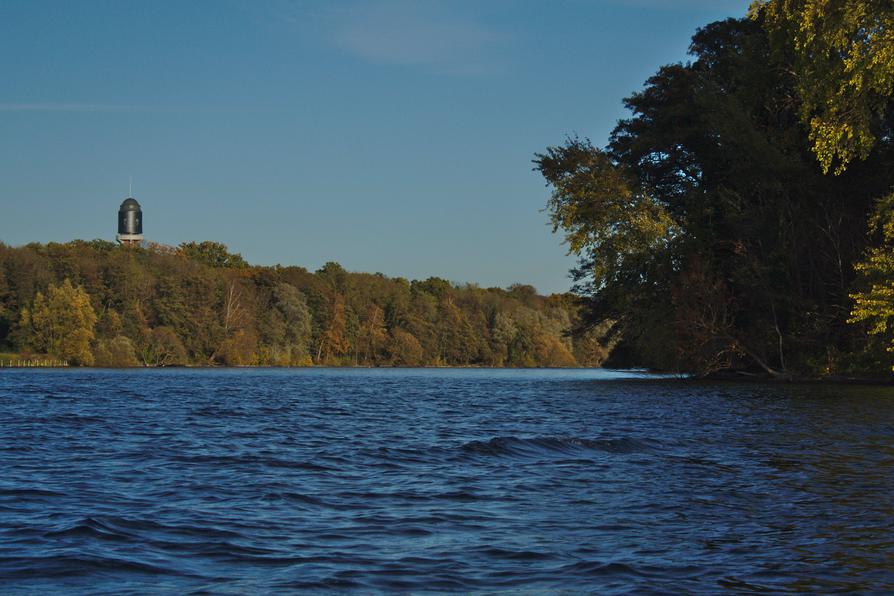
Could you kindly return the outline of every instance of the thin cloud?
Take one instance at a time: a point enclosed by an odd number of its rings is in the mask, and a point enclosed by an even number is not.
[[[694,8],[713,9],[720,8],[724,9],[741,8],[743,12],[747,10],[753,0],[597,0],[605,4],[609,4],[625,6],[639,6],[657,9],[664,9],[672,11],[682,8]]]
[[[133,106],[100,104],[63,103],[0,103],[0,111],[9,112],[20,112],[24,111],[35,112],[92,112],[115,111],[123,111],[139,109]]]
[[[291,111],[291,108],[251,107],[216,105],[166,106],[84,103],[54,103],[50,102],[40,103],[36,102],[28,103],[22,103],[0,102],[0,112],[64,112],[81,113],[92,112],[98,113],[109,112],[160,113],[190,113],[194,112],[211,113],[271,113]]]
[[[336,47],[367,62],[375,64],[423,67],[433,70],[455,74],[478,74],[492,70],[495,64],[490,51],[505,37],[482,24],[450,12],[441,4],[397,1],[393,2],[362,5],[342,17],[333,32],[332,41]]]

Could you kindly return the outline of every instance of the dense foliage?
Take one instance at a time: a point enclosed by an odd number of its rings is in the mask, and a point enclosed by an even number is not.
[[[883,117],[894,86],[894,4],[889,0],[764,0],[753,3],[752,12],[755,17],[764,19],[775,45],[785,52],[792,51],[796,85],[801,104],[801,118],[808,126],[813,147],[824,170],[843,171],[852,160],[866,158],[879,137],[878,120]]]
[[[691,43],[692,62],[665,66],[647,81],[645,88],[624,100],[632,115],[617,124],[606,147],[598,148],[585,139],[574,138],[537,156],[535,164],[553,190],[548,206],[555,229],[564,231],[570,246],[581,258],[576,274],[578,291],[588,298],[581,328],[609,324],[622,338],[615,361],[705,374],[724,369],[752,369],[776,376],[878,373],[891,367],[881,339],[887,328],[863,304],[856,311],[851,294],[859,295],[873,273],[875,297],[887,298],[887,316],[894,315],[891,271],[873,265],[891,266],[892,238],[881,234],[887,224],[875,217],[877,232],[866,231],[879,197],[887,196],[894,184],[894,139],[890,106],[890,66],[872,70],[871,98],[862,94],[839,96],[842,103],[866,100],[871,106],[861,111],[835,108],[822,94],[837,93],[833,84],[823,91],[811,77],[839,77],[855,73],[823,53],[813,70],[804,70],[803,41],[778,42],[780,15],[835,4],[842,30],[863,29],[846,19],[862,19],[842,2],[778,1],[769,8],[755,5],[753,18],[712,23],[697,32]],[[833,23],[814,21],[815,34],[796,29],[814,44],[848,62],[841,42],[823,32]],[[876,29],[865,39],[869,45],[891,36],[888,22],[863,14]],[[872,139],[827,131],[834,125],[870,131]],[[885,41],[882,54],[872,54],[882,61],[892,46]]]
[[[568,334],[580,307],[572,295],[539,296],[532,286],[517,285],[506,289],[457,286],[437,278],[412,282],[379,274],[350,273],[334,262],[313,273],[299,267],[253,267],[218,242],[186,243],[177,248],[154,245],[144,248],[126,248],[100,240],[11,247],[0,244],[0,347],[13,351],[47,353],[76,364],[107,366],[212,364],[254,365],[547,366],[597,365],[607,354],[596,333],[572,341]]]

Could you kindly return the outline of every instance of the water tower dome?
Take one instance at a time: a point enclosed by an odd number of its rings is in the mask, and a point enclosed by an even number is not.
[[[142,221],[143,217],[140,205],[134,198],[129,197],[122,202],[118,212],[118,233],[116,237],[119,243],[127,245],[137,245],[141,243],[143,239]]]

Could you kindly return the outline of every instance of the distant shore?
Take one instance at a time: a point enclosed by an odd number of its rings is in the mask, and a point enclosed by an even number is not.
[[[287,370],[366,369],[452,370],[517,370],[521,371],[542,370],[601,370],[634,371],[641,372],[647,378],[653,374],[656,379],[685,381],[690,383],[707,382],[761,384],[808,384],[888,386],[894,384],[894,380],[887,377],[864,377],[839,375],[823,377],[794,376],[786,377],[776,377],[763,373],[755,373],[744,371],[721,371],[702,377],[697,377],[669,371],[633,368],[595,367],[502,367],[467,365],[463,366],[421,366],[379,365],[375,366],[361,365],[317,365],[295,366],[251,365],[201,365],[193,364],[170,366],[129,366],[125,367],[73,366],[63,363],[52,364],[48,361],[35,361],[29,364],[15,364],[8,361],[0,361],[0,369],[66,369],[86,371],[97,370],[242,370],[250,369]]]

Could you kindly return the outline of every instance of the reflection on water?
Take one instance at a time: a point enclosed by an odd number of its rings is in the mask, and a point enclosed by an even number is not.
[[[657,590],[884,591],[894,590],[894,389],[863,386],[775,385],[688,382],[603,371],[371,370],[0,371],[0,589],[4,593],[53,591],[164,592],[198,590],[245,592],[295,588],[381,590],[592,590],[601,592]]]

